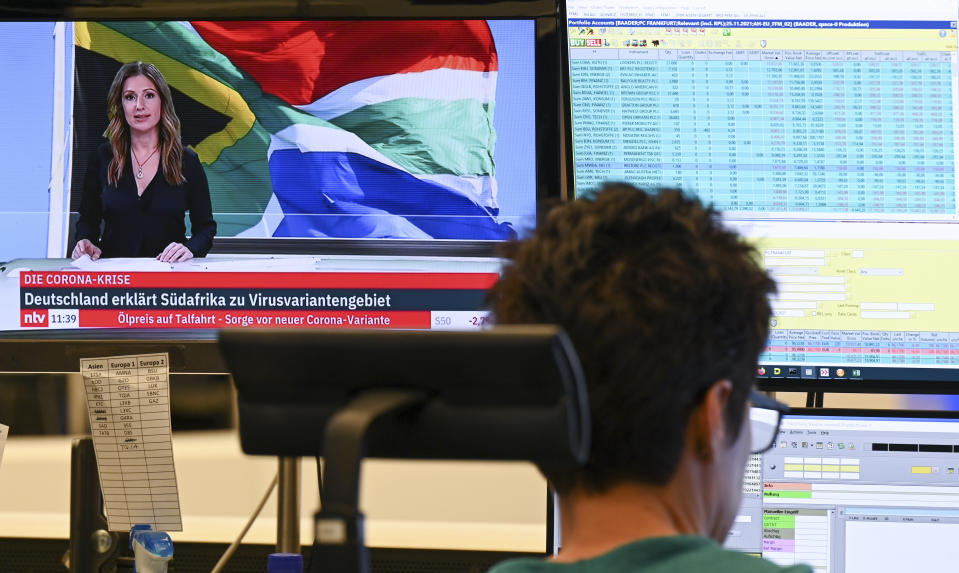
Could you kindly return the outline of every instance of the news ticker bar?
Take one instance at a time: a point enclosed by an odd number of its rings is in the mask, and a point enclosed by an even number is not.
[[[245,309],[254,310],[372,310],[397,311],[447,309],[472,309],[482,306],[486,291],[477,289],[286,289],[215,288],[197,289],[184,288],[98,289],[84,288],[76,289],[20,288],[20,309],[71,309],[210,310]]]
[[[189,272],[151,273],[103,273],[61,271],[57,272],[23,272],[20,278],[20,326],[24,328],[189,328],[278,327],[411,328],[458,329],[481,328],[489,322],[489,313],[483,309],[486,291],[499,279],[496,273],[195,273]]]
[[[21,327],[28,328],[69,329],[80,328],[228,328],[232,327],[295,328],[383,328],[457,330],[479,329],[491,324],[490,313],[484,310],[456,311],[306,311],[260,310],[108,310],[86,309],[38,309],[34,310],[21,310]]]

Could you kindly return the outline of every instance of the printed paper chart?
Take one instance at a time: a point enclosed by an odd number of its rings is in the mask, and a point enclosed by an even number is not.
[[[182,526],[172,446],[169,397],[168,354],[150,354],[81,359],[81,371],[86,391],[91,427],[108,525],[111,530],[123,531],[138,523],[150,524],[158,531],[182,531]]]

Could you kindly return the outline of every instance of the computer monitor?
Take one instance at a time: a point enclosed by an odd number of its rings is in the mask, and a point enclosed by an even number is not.
[[[954,413],[869,411],[799,410],[784,416],[775,448],[750,460],[746,472],[742,504],[725,547],[756,554],[780,564],[805,563],[817,570],[839,573],[942,570],[952,567],[959,555],[954,539],[959,523],[959,463],[955,452],[959,451],[959,417]]]
[[[645,188],[680,187],[721,211],[724,221],[756,245],[763,263],[777,281],[768,347],[761,357],[756,379],[767,389],[947,390],[959,382],[959,310],[951,289],[959,257],[959,211],[955,173],[957,152],[957,25],[959,2],[949,0],[915,3],[809,1],[781,3],[744,0],[714,2],[570,0],[566,3],[570,179],[574,196],[581,196],[605,181],[625,181]]]
[[[134,13],[109,6],[72,7],[58,22],[56,11],[17,11],[18,20],[0,22],[0,74],[18,81],[0,82],[0,113],[20,140],[0,160],[0,262],[0,307],[0,331],[134,327],[180,329],[265,326],[369,326],[399,328],[471,328],[486,325],[482,296],[499,274],[498,245],[526,235],[535,227],[537,200],[560,193],[558,16],[555,1],[494,2],[477,5],[361,0],[347,4],[238,5],[227,22],[201,3],[143,2]],[[195,150],[209,184],[216,235],[209,256],[170,266],[146,259],[69,262],[92,155],[106,140],[108,87],[122,63],[139,60],[154,63],[169,83],[185,146]]]

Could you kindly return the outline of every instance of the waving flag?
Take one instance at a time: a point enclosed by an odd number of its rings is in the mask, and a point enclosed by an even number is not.
[[[217,220],[230,234],[301,237],[503,239],[514,236],[512,226],[498,221],[494,160],[495,134],[493,118],[498,56],[489,28],[484,21],[355,21],[351,22],[202,22],[182,23],[118,22],[85,25],[77,34],[77,45],[120,62],[141,59],[155,63],[171,83],[179,112],[178,90],[209,112],[208,133],[194,135],[195,147],[208,170]],[[186,140],[188,120],[180,113]]]

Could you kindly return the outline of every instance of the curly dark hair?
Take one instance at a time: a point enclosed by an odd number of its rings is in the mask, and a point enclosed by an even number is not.
[[[625,184],[607,184],[596,195],[557,206],[547,215],[533,237],[514,246],[500,282],[491,290],[489,299],[497,323],[555,323],[569,334],[581,359],[589,390],[593,424],[591,455],[586,465],[574,470],[541,469],[560,493],[577,486],[600,492],[622,481],[664,484],[673,476],[682,452],[689,415],[715,381],[728,378],[734,386],[725,418],[734,439],[738,434],[760,351],[766,342],[770,310],[768,298],[776,286],[759,264],[755,250],[720,223],[716,212],[676,190],[664,190],[652,195]]]

